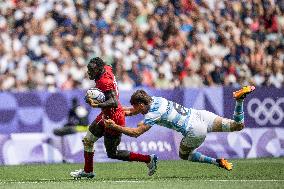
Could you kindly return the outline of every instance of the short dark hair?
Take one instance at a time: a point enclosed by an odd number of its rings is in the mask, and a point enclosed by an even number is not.
[[[91,59],[90,58],[89,65],[93,65],[94,64],[99,67],[103,67],[105,64],[105,62],[99,57],[95,57]]]
[[[152,101],[151,95],[150,97],[144,90],[138,90],[132,94],[130,101],[131,105],[134,105],[142,103],[146,105],[150,105],[150,104]]]

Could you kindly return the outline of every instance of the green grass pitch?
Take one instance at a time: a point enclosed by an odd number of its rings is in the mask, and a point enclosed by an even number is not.
[[[15,188],[20,189],[24,188],[35,189],[47,189],[51,188],[66,189],[85,189],[89,188],[96,189],[102,188],[113,189],[153,189],[160,188],[164,189],[199,188],[251,188],[284,188],[284,158],[272,158],[269,159],[232,160],[235,168],[230,172],[212,165],[196,163],[185,161],[159,161],[157,173],[151,177],[147,176],[147,169],[145,165],[141,163],[131,163],[127,162],[111,163],[95,163],[95,169],[97,175],[95,179],[88,179],[74,180],[69,176],[69,172],[82,167],[82,164],[61,164],[39,165],[0,166],[0,188],[6,189]]]

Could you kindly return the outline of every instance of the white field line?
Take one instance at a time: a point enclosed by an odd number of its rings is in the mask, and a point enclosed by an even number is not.
[[[20,181],[12,180],[4,181],[0,181],[0,184],[14,184],[12,183],[19,184],[34,184],[47,183],[68,182],[75,182],[90,181],[108,183],[142,183],[149,182],[162,181],[162,182],[164,181],[160,179],[154,180],[96,180],[85,180],[87,179],[79,180],[57,180],[43,179],[39,179],[41,180],[33,181]],[[187,180],[193,182],[195,181],[204,182],[284,182],[284,180],[273,180],[275,179],[267,180],[250,180],[246,179],[234,180],[213,180],[208,179],[204,180]],[[179,181],[187,181],[184,179],[183,179]]]
[[[198,180],[201,181],[215,182],[213,181],[222,182],[284,182],[284,180],[278,180],[274,179],[268,180],[256,180],[258,179],[252,180],[245,179],[242,179],[238,180]]]
[[[137,180],[104,180],[91,180],[86,179],[78,180],[54,180],[44,179],[40,179],[36,181],[20,181],[12,180],[4,181],[0,181],[0,185],[3,184],[14,184],[12,183],[21,184],[32,184],[49,183],[56,183],[74,182],[81,182],[90,181],[95,182],[112,183],[142,183],[147,182],[149,181]]]

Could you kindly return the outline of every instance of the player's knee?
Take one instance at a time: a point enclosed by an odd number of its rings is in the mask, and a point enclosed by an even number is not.
[[[235,122],[234,121],[232,130],[235,131],[242,131],[240,130],[244,129],[245,126],[244,123],[241,123]]]
[[[245,123],[241,124],[240,130],[243,130],[245,128],[245,124],[243,124]]]
[[[188,155],[190,154],[186,153],[188,154],[184,154],[180,152],[179,153],[179,157],[184,160],[188,160]]]
[[[191,152],[191,150],[187,147],[183,145],[181,145],[179,151],[179,157],[184,160],[189,160],[189,155]]]
[[[192,162],[198,161],[199,157],[200,157],[199,153],[195,153],[191,152],[185,154],[179,153],[179,157],[184,160],[185,160],[194,161]]]
[[[94,147],[94,141],[91,141],[88,137],[84,137],[82,141],[83,142],[84,150],[85,151],[89,152],[93,152],[94,150],[93,145]]]

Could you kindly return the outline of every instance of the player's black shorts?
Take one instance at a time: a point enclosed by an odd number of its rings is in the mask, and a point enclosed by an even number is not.
[[[105,132],[105,128],[104,124],[98,123],[97,125],[96,120],[89,126],[90,133],[91,132],[95,137],[100,138],[104,136],[104,142],[106,150],[109,153],[115,153],[119,144],[120,144],[121,140],[121,133],[117,133],[114,135],[108,132]]]

